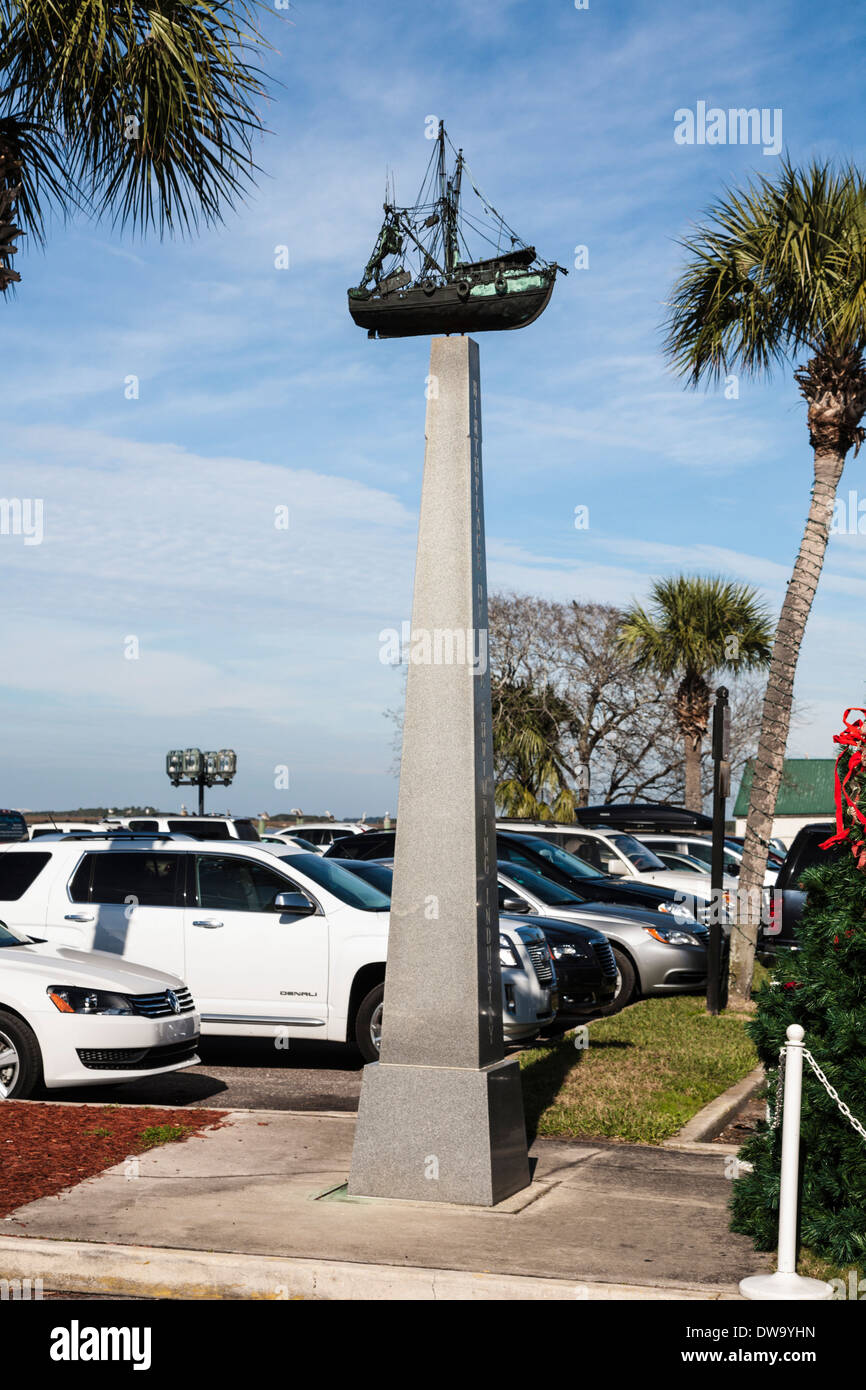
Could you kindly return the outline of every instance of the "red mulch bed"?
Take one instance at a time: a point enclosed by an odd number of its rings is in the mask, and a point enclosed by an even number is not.
[[[171,1136],[147,1135],[149,1127],[183,1126],[183,1139],[208,1127],[218,1126],[227,1112],[201,1109],[169,1109],[160,1107],[77,1105],[7,1101],[0,1105],[0,1215],[6,1215],[23,1204],[58,1193],[160,1143],[172,1142]]]

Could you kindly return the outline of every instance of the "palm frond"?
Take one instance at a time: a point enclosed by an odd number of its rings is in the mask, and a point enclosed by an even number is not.
[[[665,349],[674,370],[696,384],[735,370],[760,376],[801,348],[834,353],[861,352],[866,344],[866,182],[856,167],[815,163],[800,171],[785,160],[776,178],[758,177],[743,190],[729,189],[709,210],[705,221],[680,243],[688,259],[673,288],[666,325]]]
[[[250,185],[255,176],[254,141],[264,132],[259,108],[266,93],[265,76],[252,60],[270,46],[263,37],[257,19],[270,11],[258,0],[33,0],[0,0],[0,37],[3,55],[0,100],[14,101],[16,113],[43,125],[68,152],[66,164],[87,196],[91,211],[134,229],[188,232],[199,224],[219,221]]]
[[[715,577],[677,575],[657,580],[652,584],[649,607],[636,604],[625,612],[619,626],[618,645],[631,658],[636,670],[651,671],[666,679],[676,675],[707,680],[714,672],[738,672],[764,668],[769,664],[774,629],[768,611],[750,586]]]

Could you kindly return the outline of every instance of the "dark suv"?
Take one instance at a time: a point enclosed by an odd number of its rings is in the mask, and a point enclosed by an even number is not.
[[[768,920],[762,923],[758,941],[758,957],[769,962],[779,947],[797,949],[796,936],[806,898],[806,892],[800,885],[802,875],[805,870],[822,864],[844,852],[850,853],[849,842],[840,842],[823,851],[819,846],[833,835],[835,826],[827,821],[803,826],[795,837],[779,871],[775,885],[769,895],[770,904]]]

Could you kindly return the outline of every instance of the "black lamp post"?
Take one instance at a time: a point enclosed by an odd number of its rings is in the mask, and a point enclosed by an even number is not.
[[[722,969],[728,956],[723,950],[722,924],[724,908],[723,889],[726,797],[730,794],[730,722],[729,693],[726,687],[718,687],[713,712],[712,739],[713,780],[713,826],[712,830],[710,930],[707,988],[707,1012],[717,1015],[727,1004],[727,971]]]
[[[204,816],[204,787],[217,784],[230,785],[237,771],[237,756],[234,750],[227,749],[203,752],[197,749],[173,750],[166,755],[166,772],[173,786],[193,785],[198,787],[199,814]]]

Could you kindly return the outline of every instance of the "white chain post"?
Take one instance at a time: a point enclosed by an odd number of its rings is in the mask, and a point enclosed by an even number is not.
[[[787,1028],[787,1045],[785,1051],[781,1170],[778,1247],[778,1267],[776,1273],[751,1276],[740,1281],[739,1288],[744,1298],[758,1301],[781,1300],[800,1300],[823,1301],[832,1299],[834,1290],[830,1284],[820,1280],[801,1277],[796,1272],[796,1253],[798,1218],[798,1180],[801,1101],[804,1043],[804,1029],[797,1024]]]

